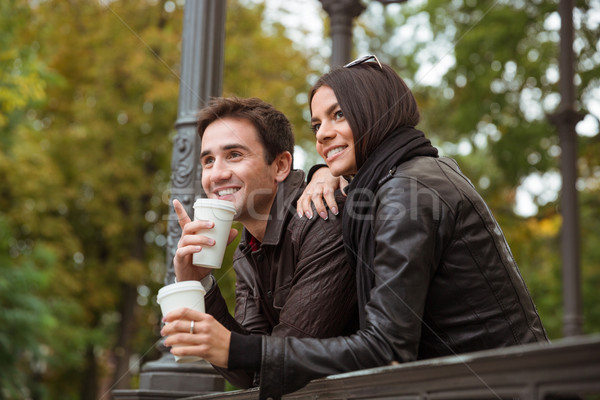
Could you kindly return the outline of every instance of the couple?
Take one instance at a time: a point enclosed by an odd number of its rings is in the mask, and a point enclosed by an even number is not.
[[[291,171],[293,139],[286,117],[258,100],[220,99],[201,112],[199,124],[202,146],[203,185],[209,197],[233,201],[237,208],[236,218],[246,227],[234,260],[237,275],[235,320],[229,315],[211,272],[191,265],[191,254],[212,243],[198,232],[212,227],[211,222],[191,222],[179,202],[174,203],[183,231],[174,262],[177,280],[200,279],[207,289],[207,314],[181,308],[167,315],[161,334],[168,336],[164,345],[181,345],[171,350],[175,355],[198,355],[212,363],[233,383],[241,387],[260,385],[260,399],[279,398],[318,377],[395,363],[548,340],[536,310],[501,231],[488,207],[452,159],[440,157],[421,131],[415,129],[420,117],[413,94],[392,68],[381,63],[372,55],[332,70],[320,78],[310,92],[309,102],[317,149],[334,177],[349,177],[346,199],[325,196],[330,212],[317,200],[320,218],[299,217],[312,214],[306,194],[298,200],[303,185],[301,172]],[[298,215],[286,205],[297,201]]]

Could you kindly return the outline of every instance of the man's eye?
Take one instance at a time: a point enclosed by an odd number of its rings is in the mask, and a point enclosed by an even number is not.
[[[242,154],[238,152],[233,152],[229,154],[229,158],[238,158],[242,156]]]
[[[205,157],[205,158],[201,160],[201,165],[204,167],[210,166],[214,161],[214,158],[210,157]]]

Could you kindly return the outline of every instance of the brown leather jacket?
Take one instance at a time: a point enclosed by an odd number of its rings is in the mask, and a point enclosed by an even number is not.
[[[446,158],[416,157],[400,165],[381,181],[375,197],[374,217],[371,221],[375,242],[360,244],[375,249],[373,265],[375,280],[364,285],[369,288],[370,300],[358,309],[366,314],[365,325],[353,335],[326,339],[264,338],[262,342],[262,358],[260,399],[278,398],[305,385],[310,380],[327,375],[415,360],[548,340],[536,309],[500,228],[483,200],[453,160]]]
[[[304,172],[293,171],[279,186],[263,241],[254,251],[250,243],[251,235],[244,229],[233,263],[236,274],[236,296],[235,319],[229,314],[218,287],[214,285],[205,298],[206,310],[229,329],[240,333],[279,336],[292,336],[306,338],[324,338],[353,333],[358,327],[356,300],[355,272],[347,265],[341,230],[341,213],[337,216],[330,213],[328,222],[315,215],[312,219],[299,218],[296,213],[296,201],[304,189]],[[252,387],[256,382],[251,371],[229,371],[217,368],[232,384],[241,388]],[[338,202],[343,208],[343,199],[338,198]]]

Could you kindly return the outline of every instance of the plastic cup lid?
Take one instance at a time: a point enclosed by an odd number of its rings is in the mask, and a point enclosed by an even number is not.
[[[234,213],[236,212],[235,206],[232,202],[224,200],[212,199],[202,198],[198,198],[195,202],[193,206],[194,208],[199,207],[212,207],[217,208]]]
[[[162,298],[174,292],[189,290],[197,290],[201,291],[204,296],[207,293],[203,286],[199,281],[182,281],[184,282],[179,282],[164,286],[158,292],[157,297],[157,301],[159,304]]]

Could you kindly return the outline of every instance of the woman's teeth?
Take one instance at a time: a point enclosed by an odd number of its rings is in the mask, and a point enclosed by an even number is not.
[[[327,153],[327,158],[328,158],[344,150],[346,148],[344,147],[338,147],[331,150]]]

